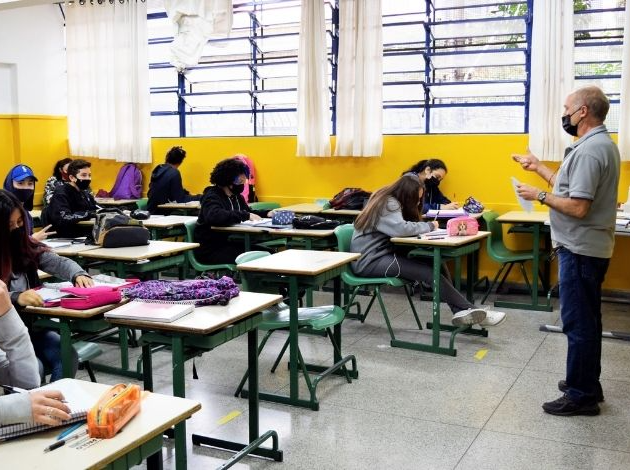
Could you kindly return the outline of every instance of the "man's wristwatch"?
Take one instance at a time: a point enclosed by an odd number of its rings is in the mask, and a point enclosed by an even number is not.
[[[537,200],[541,203],[539,204],[544,204],[547,196],[547,192],[546,191],[542,191],[538,193],[537,198]]]

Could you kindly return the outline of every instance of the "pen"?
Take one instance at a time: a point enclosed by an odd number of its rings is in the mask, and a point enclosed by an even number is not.
[[[45,453],[49,452],[65,445],[66,443],[76,439],[85,435],[89,432],[86,428],[84,431],[80,432],[69,437],[61,440],[59,440],[48,446],[44,449]]]
[[[85,421],[81,421],[60,433],[57,437],[57,440],[60,440],[71,434],[73,432],[82,426],[87,422]]]
[[[18,387],[16,387],[8,385],[0,385],[0,389],[1,387],[5,392],[9,394],[14,393],[28,393],[28,390]]]

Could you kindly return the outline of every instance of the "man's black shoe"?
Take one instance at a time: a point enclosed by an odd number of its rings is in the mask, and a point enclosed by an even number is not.
[[[574,402],[567,397],[567,395],[563,395],[563,396],[553,401],[544,403],[542,407],[545,412],[553,415],[562,416],[572,416],[581,415],[594,416],[600,414],[600,409],[598,403],[588,404],[579,404]]]
[[[558,388],[560,392],[566,393],[567,392],[569,388],[565,380],[560,380],[558,383]],[[603,393],[602,393],[597,397],[597,401],[601,403],[605,401],[604,398]]]

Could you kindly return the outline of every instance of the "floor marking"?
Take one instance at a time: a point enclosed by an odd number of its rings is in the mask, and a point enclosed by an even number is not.
[[[474,358],[478,360],[482,360],[486,355],[488,352],[488,350],[486,349],[480,349],[474,356]]]
[[[225,416],[219,419],[218,422],[219,425],[223,425],[229,422],[242,414],[242,412],[240,411],[233,411],[231,412]]]

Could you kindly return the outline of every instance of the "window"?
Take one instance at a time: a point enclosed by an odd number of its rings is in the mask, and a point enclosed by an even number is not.
[[[383,134],[453,133],[520,133],[528,131],[528,109],[532,5],[542,0],[383,0]],[[168,62],[173,31],[159,0],[149,1],[149,38],[152,132],[153,136],[210,136],[295,135],[297,131],[297,56],[299,40],[300,0],[235,0],[233,29],[229,39],[209,40],[199,64],[180,77]],[[610,130],[618,127],[621,62],[625,0],[574,0],[576,84],[595,83],[602,87],[611,99],[611,109],[607,123]],[[335,128],[335,102],[336,50],[334,44],[339,26],[335,0],[326,3],[326,16],[331,97],[331,133]]]

